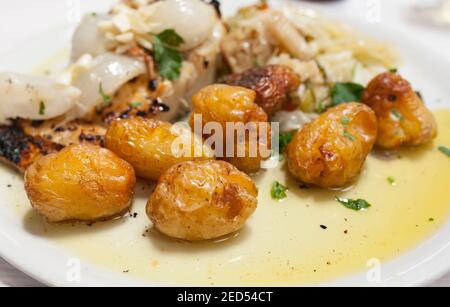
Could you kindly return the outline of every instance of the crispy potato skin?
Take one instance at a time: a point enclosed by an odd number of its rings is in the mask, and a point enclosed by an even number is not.
[[[379,123],[378,135],[376,145],[382,148],[389,149],[396,149],[402,146],[415,146],[425,144],[431,141],[437,134],[437,124],[432,114],[427,108],[419,96],[412,88],[409,82],[397,74],[391,73],[385,73],[378,76],[372,80],[363,94],[362,101],[373,109],[377,116]]]
[[[137,175],[143,178],[153,180],[158,180],[163,173],[172,166],[181,162],[193,160],[206,160],[214,158],[214,154],[211,148],[202,145],[200,138],[193,135],[188,127],[176,127],[169,123],[153,119],[148,119],[137,117],[127,119],[118,119],[113,122],[106,133],[105,142],[106,147],[131,164],[135,169]],[[176,146],[179,141],[182,140],[181,135],[186,135],[188,138],[185,148]],[[177,147],[182,150],[186,150],[186,155],[176,152]]]
[[[255,103],[262,107],[266,113],[270,116],[284,107],[282,106],[287,106],[291,101],[290,97],[292,93],[296,91],[300,85],[300,78],[290,69],[286,67],[278,65],[269,65],[269,66],[253,68],[241,74],[235,74],[228,76],[225,80],[226,85],[239,86],[254,90],[256,93]]]
[[[354,181],[360,173],[364,162],[375,142],[377,133],[377,121],[374,112],[364,104],[356,103],[347,103],[330,109],[314,121],[306,126],[294,136],[293,141],[288,145],[286,153],[289,170],[295,178],[306,184],[326,188],[334,188],[343,187]]]
[[[193,112],[191,116],[190,123],[194,131],[198,131],[199,127],[195,127],[194,118],[196,116],[201,115],[201,127],[204,139],[215,135],[215,131],[210,134],[205,132],[205,125],[209,123],[217,123],[222,127],[223,133],[222,143],[223,153],[215,146],[217,157],[220,157],[236,166],[239,169],[247,173],[253,173],[260,170],[262,161],[268,159],[271,146],[271,130],[267,115],[263,109],[254,103],[256,95],[254,91],[241,87],[237,87],[225,85],[212,85],[204,88],[193,98]],[[232,138],[232,135],[227,135],[227,123],[237,123],[247,125],[250,129],[245,133],[245,137],[242,142],[238,142],[238,138],[235,132],[234,143],[226,142],[227,138]],[[249,142],[251,133],[247,132],[253,130],[255,138],[253,143]],[[227,155],[227,150],[232,151],[228,146],[234,146],[234,154],[230,157],[232,155]],[[239,148],[244,154],[238,155]],[[261,129],[260,124],[265,125]],[[251,150],[249,146],[254,145]]]
[[[95,221],[104,220],[122,215],[129,209],[132,203],[136,178],[132,166],[108,150],[95,145],[84,144],[82,145],[73,145],[65,148],[58,153],[53,153],[38,160],[28,168],[25,174],[25,188],[32,205],[36,211],[42,215],[50,222],[79,221]]]
[[[225,161],[191,161],[172,166],[160,179],[154,192],[147,203],[147,213],[153,224],[159,231],[170,237],[184,240],[195,241],[213,239],[232,233],[242,228],[245,222],[253,213],[257,206],[257,188],[250,178]]]

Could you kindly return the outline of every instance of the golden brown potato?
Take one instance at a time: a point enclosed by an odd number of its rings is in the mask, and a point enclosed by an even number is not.
[[[240,87],[236,87],[225,85],[212,85],[206,87],[194,96],[193,101],[193,111],[190,122],[195,132],[200,128],[205,139],[212,137],[221,136],[218,140],[219,146],[214,146],[217,157],[229,162],[236,166],[239,169],[247,173],[253,173],[260,170],[262,161],[268,159],[270,155],[271,141],[271,130],[267,115],[262,108],[255,104],[256,93],[252,90]],[[209,124],[217,124],[222,131],[220,133],[215,130],[209,134],[206,128]],[[198,116],[202,116],[198,128],[195,124],[193,119]],[[234,128],[227,130],[227,124],[237,124]],[[242,133],[236,133],[240,129]],[[242,127],[247,128],[245,131]]]
[[[221,161],[197,161],[195,162],[185,162],[171,167],[160,179],[154,192],[149,199],[147,206],[147,213],[153,224],[159,231],[171,237],[186,240],[204,240],[216,238],[232,233],[242,228],[245,222],[253,213],[257,206],[257,188],[249,177],[227,162]]]
[[[85,144],[83,145],[73,145],[65,148],[59,152],[48,155],[38,160],[28,168],[25,174],[25,189],[34,209],[51,222],[76,221],[93,221],[104,220],[122,215],[131,207],[136,179],[132,166],[108,150],[95,145]]]
[[[363,95],[362,101],[374,110],[378,119],[379,124],[378,135],[376,143],[377,146],[388,149],[396,149],[403,145],[410,146],[425,144],[431,141],[437,134],[437,124],[432,114],[426,107],[422,100],[412,88],[409,82],[397,74],[391,73],[383,73],[371,81]]]
[[[289,170],[297,179],[306,184],[327,188],[343,187],[356,179],[360,172],[367,156],[375,143],[377,132],[377,121],[374,112],[364,104],[356,103],[347,103],[330,109],[314,121],[306,126],[294,136],[294,138],[287,148],[286,153]]]
[[[193,135],[188,127],[179,126],[175,126],[169,123],[160,121],[153,119],[136,118],[114,120],[108,130],[105,137],[105,146],[122,158],[130,163],[135,169],[138,176],[152,180],[158,180],[161,175],[173,165],[185,161],[214,159],[214,154],[212,149],[202,144],[201,138]]]
[[[253,68],[241,74],[234,74],[229,76],[225,79],[225,83],[235,86],[241,86],[256,91],[256,98],[255,103],[262,107],[266,113],[270,116],[284,107],[287,108],[291,102],[291,95],[297,90],[300,85],[300,78],[289,68],[278,65],[267,65],[269,66]]]

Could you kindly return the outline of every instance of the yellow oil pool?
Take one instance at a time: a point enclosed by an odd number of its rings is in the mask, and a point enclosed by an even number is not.
[[[260,191],[258,209],[241,232],[223,240],[204,243],[189,243],[170,240],[152,230],[144,211],[146,200],[151,192],[151,187],[141,183],[137,190],[138,196],[133,211],[138,213],[137,217],[92,225],[48,225],[32,211],[22,191],[18,193],[18,199],[12,204],[24,218],[23,226],[37,236],[43,236],[82,259],[131,277],[136,277],[153,282],[187,285],[291,285],[313,284],[365,270],[368,259],[376,258],[382,261],[398,256],[428,237],[448,220],[450,209],[450,158],[436,149],[441,145],[450,146],[450,109],[435,112],[439,125],[439,135],[433,144],[422,148],[399,151],[391,160],[383,160],[372,155],[368,159],[359,181],[346,192],[303,189],[288,176],[284,167],[264,172],[255,178]],[[365,199],[373,205],[366,212],[353,212],[333,200],[336,196]],[[275,180],[290,187],[286,201],[280,202],[270,199],[270,187]],[[389,182],[388,177],[394,178],[395,183]]]

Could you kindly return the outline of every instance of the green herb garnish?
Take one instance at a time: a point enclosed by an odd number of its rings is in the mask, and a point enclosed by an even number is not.
[[[433,218],[429,218],[429,222],[434,222],[436,220]]]
[[[287,193],[288,188],[277,181],[272,184],[271,193],[271,197],[274,199],[278,200],[282,200],[286,198],[287,196],[286,191]]]
[[[387,180],[389,184],[394,185],[396,184],[395,178],[393,177],[388,177]]]
[[[166,46],[174,47],[178,47],[182,45],[184,41],[182,37],[178,35],[174,29],[168,29],[155,36],[160,40],[160,42]]]
[[[344,130],[343,135],[345,137],[351,141],[355,141],[355,137],[349,132],[346,130]]]
[[[181,52],[175,49],[185,42],[184,41],[183,38],[176,33],[174,29],[168,29],[154,37],[153,47],[153,51],[156,63],[159,68],[160,75],[170,80],[175,80],[179,78],[183,59]]]
[[[347,208],[352,210],[357,211],[365,210],[371,207],[371,206],[366,200],[360,199],[355,200],[351,199],[347,199],[336,197],[336,200]]]
[[[394,73],[398,73],[398,68],[393,68],[389,69],[389,72]]]
[[[335,84],[331,91],[332,102],[333,106],[335,106],[343,103],[354,102],[360,102],[362,97],[363,92],[365,88],[362,85],[354,83],[335,83]]]
[[[138,107],[142,106],[142,103],[140,102],[132,102],[131,101],[130,106],[134,107]]]
[[[45,113],[45,109],[46,107],[44,102],[42,101],[40,101],[39,108],[39,115],[44,115]]]
[[[450,148],[448,147],[442,146],[441,145],[438,149],[447,156],[450,157]]]
[[[344,125],[348,125],[351,121],[351,119],[347,117],[343,117],[342,119],[341,117],[341,123]]]
[[[289,133],[280,134],[279,137],[279,152],[282,153],[283,153],[286,147],[292,140],[295,134],[295,132],[287,132]]]
[[[319,102],[316,107],[315,110],[315,112],[321,114],[319,113],[323,113],[327,108],[326,106],[323,102]]]
[[[101,82],[99,85],[99,91],[98,89],[100,96],[101,94],[104,103],[106,104],[110,102],[111,101],[111,97],[110,96],[105,94],[103,87],[103,85]]]
[[[398,120],[403,120],[403,115],[396,109],[391,109],[390,112],[395,119]]]

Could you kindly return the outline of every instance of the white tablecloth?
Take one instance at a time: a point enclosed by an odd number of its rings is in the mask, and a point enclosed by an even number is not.
[[[379,17],[383,24],[405,30],[416,36],[418,40],[445,56],[450,56],[450,28],[445,28],[434,26],[426,26],[417,21],[412,15],[410,10],[416,0],[347,0],[343,1],[314,3],[305,1],[305,5],[320,9],[332,16],[350,16],[357,19],[375,18]],[[30,29],[38,33],[53,25],[60,24],[65,14],[65,1],[57,0],[41,0],[37,1],[23,0],[1,1],[0,6],[0,37],[3,37],[0,53],[12,47],[18,41],[30,35]],[[0,286],[41,286],[43,285],[14,268],[0,258]],[[27,20],[23,8],[27,6],[28,13],[37,14],[49,2],[53,4],[54,11],[51,18],[43,22],[23,25],[23,21]],[[103,0],[103,5],[97,3],[102,1],[81,0],[81,8],[86,11],[92,11],[105,5]],[[431,285],[450,287],[450,273]],[[50,12],[43,10],[40,15],[45,16]],[[239,1],[237,0],[223,0],[227,1]],[[380,4],[379,11],[377,5]]]

